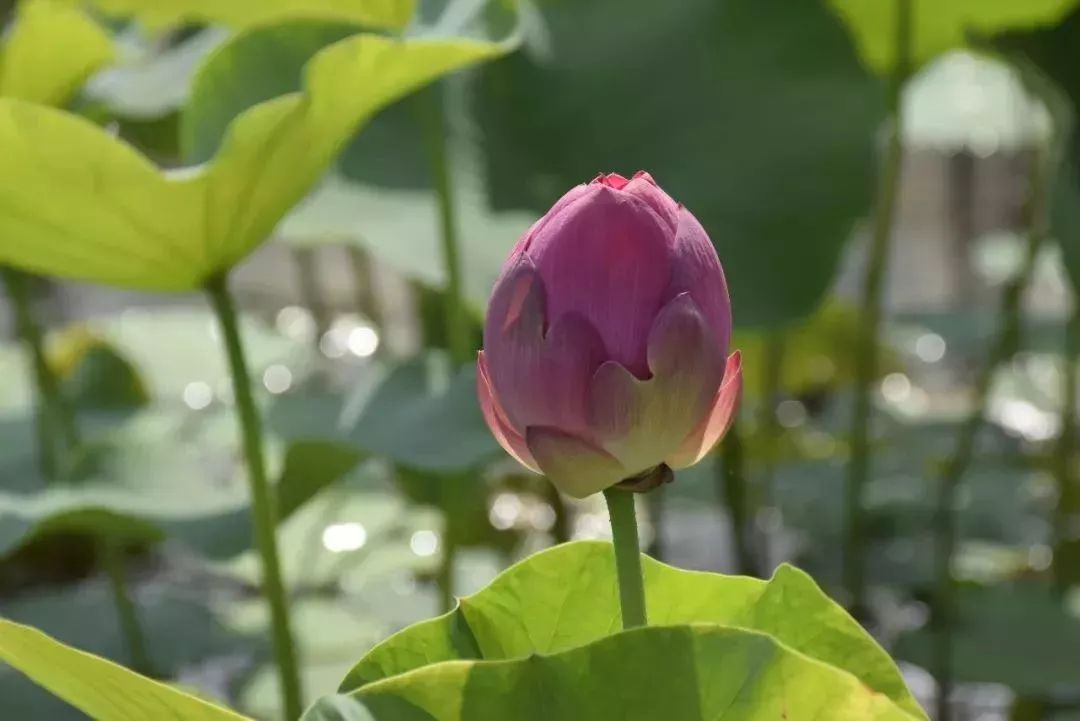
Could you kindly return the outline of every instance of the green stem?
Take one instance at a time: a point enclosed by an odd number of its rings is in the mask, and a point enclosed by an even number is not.
[[[419,93],[418,99],[422,131],[427,148],[431,175],[437,197],[443,261],[447,285],[445,291],[445,318],[447,339],[451,358],[458,366],[472,361],[474,351],[470,337],[470,330],[463,297],[463,284],[455,205],[446,138],[447,132],[440,85],[435,86]],[[454,605],[454,569],[457,553],[457,546],[451,524],[452,515],[444,508],[446,523],[438,579],[443,608],[449,610]]]
[[[446,128],[443,105],[440,94],[441,87],[437,85],[419,94],[418,99],[423,134],[429,157],[430,170],[438,203],[443,262],[447,281],[445,306],[448,344],[451,356],[457,364],[465,364],[472,360],[474,351],[470,337],[470,330],[464,302],[460,249],[457,233],[457,223],[446,138]]]
[[[635,509],[635,494],[614,487],[603,491],[607,503],[612,531],[621,609],[624,630],[647,625],[646,603]]]
[[[256,544],[261,557],[263,569],[263,590],[270,607],[273,647],[279,675],[285,715],[290,719],[298,718],[303,710],[301,683],[289,616],[288,603],[282,577],[276,537],[277,522],[274,496],[267,478],[264,459],[261,420],[253,397],[251,381],[238,326],[238,316],[227,286],[226,275],[221,275],[210,280],[206,286],[206,292],[219,323],[232,377],[239,425],[242,436],[252,501],[252,511]]]
[[[1039,249],[1045,234],[1049,155],[1041,152],[1035,163],[1026,211],[1028,230],[1024,259],[1019,270],[1002,291],[999,327],[975,379],[973,406],[959,429],[953,454],[945,461],[938,485],[933,518],[935,582],[933,606],[933,671],[938,684],[937,707],[937,721],[948,721],[951,717],[949,701],[953,686],[953,648],[952,623],[955,603],[952,564],[958,542],[958,530],[956,506],[959,485],[974,456],[978,432],[984,421],[994,376],[999,366],[1013,356],[1018,348],[1021,329],[1023,293],[1033,272]]]
[[[65,479],[73,468],[72,458],[82,444],[75,413],[64,397],[59,380],[48,363],[42,329],[34,316],[30,291],[30,276],[7,267],[1,269],[3,281],[15,313],[16,328],[30,354],[37,393],[37,411],[42,470],[48,480]],[[123,566],[114,542],[102,536],[98,541],[98,558],[108,577],[122,632],[131,658],[137,669],[149,672],[146,649],[136,611],[123,576]],[[59,433],[60,438],[54,438],[51,432],[55,428]]]
[[[44,334],[33,313],[29,276],[5,266],[2,270],[2,278],[14,311],[16,330],[29,352],[38,399],[37,408],[41,462],[43,472],[47,478],[63,475],[63,464],[61,460],[69,457],[79,445],[79,435],[73,411],[64,398],[57,377],[49,366],[45,349]],[[53,429],[59,432],[59,439],[54,438],[52,434]]]
[[[1063,385],[1062,390],[1063,404],[1060,434],[1055,449],[1055,474],[1058,486],[1058,502],[1055,509],[1054,526],[1055,549],[1054,556],[1054,575],[1056,587],[1062,592],[1075,583],[1080,583],[1080,540],[1074,538],[1073,526],[1080,517],[1080,487],[1073,471],[1077,425],[1078,362],[1080,362],[1080,299],[1077,299],[1066,323],[1066,348],[1063,361]]]
[[[134,669],[146,675],[154,675],[151,666],[146,644],[138,618],[137,608],[128,592],[128,587],[125,576],[125,561],[122,546],[114,540],[103,537],[98,540],[98,556],[105,572],[114,598],[120,630],[127,646],[131,663]]]
[[[723,500],[729,513],[738,573],[746,575],[757,575],[757,566],[751,545],[749,522],[750,514],[746,475],[744,447],[738,421],[736,421],[727,432],[721,444],[720,451],[716,459],[716,479],[718,494]]]
[[[895,0],[896,15],[895,58],[889,96],[890,113],[886,146],[882,164],[872,237],[859,305],[860,313],[855,373],[854,404],[850,434],[851,452],[845,495],[843,558],[844,583],[852,609],[860,609],[864,606],[866,537],[862,522],[863,497],[870,474],[870,436],[872,421],[872,386],[877,376],[879,363],[877,354],[886,274],[903,160],[901,97],[902,88],[910,72],[912,43],[912,0]]]

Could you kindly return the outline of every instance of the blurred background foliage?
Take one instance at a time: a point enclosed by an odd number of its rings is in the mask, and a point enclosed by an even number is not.
[[[505,457],[488,433],[476,404],[472,363],[489,288],[514,240],[568,188],[602,172],[647,169],[710,230],[729,279],[747,386],[738,431],[724,449],[645,500],[649,552],[679,566],[766,575],[783,559],[799,563],[857,614],[900,660],[916,695],[933,707],[943,634],[949,638],[950,709],[955,719],[1080,719],[1080,484],[1076,472],[1077,284],[1080,280],[1080,159],[1072,130],[1080,95],[1080,5],[1070,0],[684,0],[665,4],[631,0],[325,0],[318,2],[0,0],[0,98],[0,129],[9,157],[0,167],[0,253],[9,299],[0,320],[0,614],[267,719],[279,717],[233,406],[235,397],[213,317],[191,289],[259,246],[232,274],[243,334],[268,432],[284,569],[309,696],[330,693],[353,662],[376,641],[482,585],[512,560],[557,541],[606,534],[602,503],[568,501]],[[382,109],[340,144],[315,129],[290,141],[297,177],[283,161],[266,177],[290,186],[275,200],[222,211],[254,218],[243,238],[207,233],[193,261],[162,248],[152,233],[113,237],[102,230],[81,264],[49,254],[42,239],[89,232],[63,193],[76,168],[107,167],[102,129],[163,169],[166,184],[221,164],[229,125],[253,106],[306,88],[364,103],[365,91],[344,74],[315,74],[313,58],[359,33],[492,42],[483,63],[433,82]],[[0,669],[0,716],[64,721],[81,717],[7,669]],[[45,449],[62,430],[35,399],[43,378],[52,378],[81,433],[57,484]],[[165,231],[195,227],[179,195],[138,211]],[[126,584],[144,640],[140,660],[116,610],[117,581]],[[956,521],[943,598],[940,560],[942,519]],[[851,535],[852,454],[868,459]],[[881,270],[881,322],[868,321],[868,276]],[[28,221],[9,200],[22,191],[51,212]],[[102,213],[128,201],[103,170]],[[102,566],[101,539],[120,548],[120,573]],[[898,149],[893,213],[886,211],[892,139]],[[19,187],[27,163],[53,184]],[[159,276],[135,283],[144,251]],[[40,355],[24,342],[34,327],[45,328]],[[897,24],[897,6],[910,10],[905,44]],[[848,570],[854,557],[866,572],[854,590]],[[177,292],[151,295],[85,281]],[[62,107],[69,115],[61,117],[20,103]],[[872,252],[886,214],[884,253]],[[248,157],[276,152],[272,136]],[[460,320],[446,313],[464,297]]]

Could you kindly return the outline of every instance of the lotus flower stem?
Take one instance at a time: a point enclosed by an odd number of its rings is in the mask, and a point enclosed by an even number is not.
[[[42,471],[46,479],[63,479],[72,471],[71,458],[82,442],[74,412],[64,397],[58,379],[48,363],[42,329],[34,316],[29,286],[30,276],[5,266],[2,270],[3,282],[14,310],[17,332],[29,351],[37,393],[37,411]],[[124,578],[122,556],[114,541],[101,536],[98,542],[98,558],[108,578],[123,635],[132,662],[138,670],[149,671],[145,642],[137,616],[137,611]],[[52,434],[55,428],[59,440]]]
[[[455,364],[462,365],[472,360],[475,350],[471,341],[462,288],[462,275],[453,184],[446,142],[446,125],[440,84],[420,92],[418,97],[421,125],[428,152],[430,169],[438,204],[443,263],[446,277],[445,320],[447,339],[450,355]],[[441,565],[437,575],[444,610],[450,610],[454,602],[453,583],[457,546],[448,513],[446,531],[443,535]]]
[[[220,274],[206,284],[206,291],[219,323],[232,377],[239,425],[241,431],[252,500],[252,514],[257,546],[263,565],[263,590],[270,607],[273,647],[280,680],[285,716],[290,719],[299,718],[303,710],[302,691],[289,615],[288,602],[283,582],[276,537],[277,518],[273,495],[267,477],[263,452],[263,438],[260,416],[253,397],[251,381],[239,332],[237,312],[227,286],[227,277]]]
[[[420,92],[417,99],[425,143],[428,151],[430,170],[438,203],[442,256],[447,285],[445,305],[448,344],[451,356],[456,363],[463,364],[472,361],[476,350],[472,345],[464,302],[461,263],[453,185],[447,148],[445,119],[440,85]]]
[[[1023,264],[1002,290],[1000,325],[975,380],[972,407],[959,430],[953,453],[944,464],[937,491],[933,524],[935,544],[935,582],[932,618],[934,622],[933,672],[938,684],[936,721],[949,721],[951,717],[949,702],[953,686],[953,645],[954,585],[952,575],[952,565],[958,538],[956,505],[958,487],[974,456],[978,432],[984,421],[993,379],[998,368],[1015,354],[1018,348],[1022,319],[1022,304],[1024,291],[1033,273],[1039,249],[1047,231],[1047,192],[1053,165],[1049,153],[1040,153],[1034,164],[1026,212],[1029,227]]]
[[[854,405],[850,437],[851,451],[845,496],[843,560],[844,582],[851,607],[858,611],[864,607],[865,577],[865,530],[862,523],[862,512],[865,487],[870,475],[870,437],[872,422],[872,386],[878,374],[878,342],[882,312],[884,285],[890,252],[891,238],[902,167],[903,148],[902,90],[912,68],[913,0],[895,0],[896,15],[895,58],[889,96],[890,114],[885,152],[882,163],[872,237],[859,305],[861,315],[859,325],[855,366]]]
[[[73,413],[63,397],[56,376],[49,367],[45,351],[43,332],[34,316],[30,295],[29,276],[6,266],[3,270],[3,282],[15,314],[16,330],[29,352],[38,397],[37,404],[37,417],[40,459],[43,473],[47,479],[61,475],[63,460],[79,444],[78,433]],[[58,443],[62,449],[58,452]]]
[[[1080,542],[1072,538],[1069,529],[1071,518],[1080,517],[1080,486],[1072,469],[1077,428],[1077,405],[1078,381],[1077,374],[1080,370],[1080,302],[1074,299],[1074,306],[1066,323],[1065,334],[1065,354],[1062,372],[1062,393],[1063,403],[1060,434],[1055,447],[1055,475],[1057,480],[1059,501],[1055,510],[1055,534],[1054,570],[1056,587],[1063,592],[1074,583],[1080,582]]]
[[[612,531],[621,608],[624,630],[647,625],[646,605],[635,506],[635,494],[618,488],[613,487],[603,491],[607,503]]]
[[[738,574],[757,575],[758,571],[750,541],[748,497],[743,442],[738,422],[732,424],[727,434],[721,442],[720,452],[716,459],[716,480],[719,487],[719,492],[729,511],[732,533],[732,540],[735,553]]]

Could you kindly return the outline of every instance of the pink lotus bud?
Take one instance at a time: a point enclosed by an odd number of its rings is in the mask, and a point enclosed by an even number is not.
[[[650,175],[640,171],[630,180],[613,173],[572,189],[516,243],[493,290],[478,365],[478,393],[486,421],[505,450],[530,469],[546,474],[564,494],[581,498],[642,474],[694,465],[712,448],[729,428],[741,394],[741,365],[738,351],[727,357],[731,331],[730,301],[723,271],[712,243],[695,217],[658,187]]]

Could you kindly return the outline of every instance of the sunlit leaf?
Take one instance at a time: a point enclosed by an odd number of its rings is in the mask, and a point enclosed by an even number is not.
[[[0,41],[0,97],[16,98],[46,105],[63,106],[93,73],[113,58],[112,43],[106,31],[77,8],[62,0],[24,0],[18,7],[16,20],[7,37]]]
[[[702,624],[689,626],[651,627],[628,631],[550,656],[534,656],[494,662],[461,662],[437,664],[366,686],[352,694],[364,702],[376,721],[402,719],[432,721],[481,721],[512,718],[518,721],[653,721],[658,718],[685,721],[762,721],[778,719],[805,721],[828,718],[832,721],[911,721],[924,716],[901,709],[896,703],[862,684],[855,676],[799,654],[767,635],[742,629]]]
[[[457,659],[503,660],[555,653],[597,640],[621,627],[611,544],[580,542],[559,546],[531,557],[509,569],[478,594],[461,599],[458,608],[449,614],[413,626],[376,647],[355,667],[342,684],[343,692],[435,663]],[[651,625],[703,623],[740,627],[763,633],[817,661],[852,673],[866,685],[922,719],[918,704],[907,690],[896,666],[876,643],[843,609],[826,597],[808,576],[788,566],[781,567],[771,581],[685,571],[643,558],[648,612]],[[646,665],[656,671],[662,666],[651,662]]]
[[[305,92],[282,96],[248,109],[233,122],[221,149],[210,163],[181,172],[163,173],[135,151],[96,126],[68,114],[13,100],[0,101],[0,201],[0,260],[39,273],[157,291],[192,289],[236,263],[266,238],[289,209],[306,194],[356,128],[381,107],[445,73],[507,51],[511,44],[456,40],[399,40],[360,34],[323,49],[307,66]],[[65,207],[62,216],[55,212],[58,203]]]
[[[228,627],[216,610],[209,607],[205,597],[191,593],[191,588],[181,580],[176,585],[155,579],[151,588],[133,584],[131,594],[145,639],[151,668],[163,678],[177,678],[196,665],[225,654],[256,653],[264,651],[267,635],[243,635]],[[68,585],[42,590],[26,590],[0,604],[0,617],[41,630],[63,643],[122,664],[134,663],[118,622],[114,598],[105,579],[100,577],[74,587]],[[39,687],[12,668],[0,663],[0,693],[6,718],[48,721],[85,721],[87,717]]]
[[[1020,3],[1013,0],[935,0],[931,2],[904,0],[912,5],[911,41],[913,45],[912,58],[916,67],[949,50],[965,46],[973,34],[984,35],[1012,28],[1027,28],[1054,23],[1077,5],[1077,0],[1026,0]],[[852,30],[861,54],[868,64],[880,72],[887,73],[894,66],[896,55],[896,34],[897,0],[828,0]]]
[[[153,681],[106,660],[66,646],[32,628],[0,619],[0,659],[14,667],[45,688],[98,721],[129,721],[136,719],[169,718],[178,721],[242,721],[243,717],[227,709],[214,705],[161,683]]]
[[[383,109],[349,141],[330,176],[284,220],[275,233],[275,239],[302,246],[332,243],[355,243],[370,251],[372,257],[429,286],[442,287],[446,279],[439,244],[437,199],[432,189],[420,119],[423,107],[411,96]],[[249,106],[300,87],[303,65],[323,47],[355,31],[352,25],[328,22],[309,22],[260,28],[215,54],[201,73],[185,114],[182,143],[187,160],[194,162],[209,159],[220,145],[229,122]],[[483,308],[501,264],[514,240],[536,219],[533,213],[494,213],[490,210],[472,145],[461,141],[453,125],[447,128],[466,291],[477,308]],[[511,22],[512,14],[490,12],[497,3],[453,0],[445,8],[433,7],[435,18],[409,30],[413,33],[444,32],[453,19],[456,33],[468,37],[499,37]],[[440,88],[447,94],[459,94],[462,84],[456,82]]]
[[[93,4],[106,13],[124,16],[133,16],[145,24],[152,26],[182,25],[189,23],[217,23],[239,28],[272,22],[297,19],[319,19],[354,22],[380,28],[400,28],[405,26],[413,16],[417,0],[229,0],[223,3],[216,0],[90,0]]]

